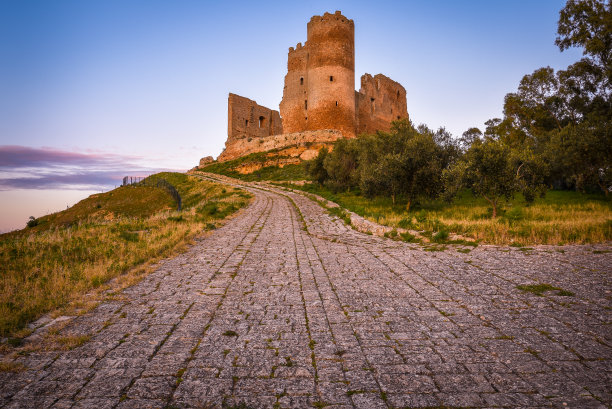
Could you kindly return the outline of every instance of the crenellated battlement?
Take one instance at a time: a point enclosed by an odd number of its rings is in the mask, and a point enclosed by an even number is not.
[[[340,13],[342,11],[336,10],[334,14],[327,12],[324,13],[323,16],[312,16],[309,24],[324,23],[334,22],[341,23],[346,23],[351,26],[355,26],[353,20],[349,19]]]
[[[343,42],[350,41],[354,42],[354,25],[353,21],[348,19],[339,12],[341,11],[337,11],[334,14],[326,13],[322,16],[314,16],[307,24],[307,42],[336,41]]]
[[[306,46],[306,42],[304,43],[304,47],[300,41],[295,47],[289,47],[289,53],[291,53],[295,51],[299,51],[300,50]]]

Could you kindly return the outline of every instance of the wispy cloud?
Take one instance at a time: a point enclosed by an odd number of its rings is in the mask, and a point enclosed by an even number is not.
[[[111,154],[107,153],[85,153],[65,151],[49,148],[36,148],[12,145],[0,146],[0,190],[23,189],[61,189],[82,190],[103,189],[120,184],[123,176],[130,175],[146,175],[163,169],[149,167],[139,164],[144,158],[136,156]]]

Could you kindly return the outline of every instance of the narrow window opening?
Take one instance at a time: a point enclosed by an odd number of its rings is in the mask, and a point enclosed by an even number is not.
[[[304,103],[305,109],[306,111],[308,108],[307,104],[307,100],[305,100],[305,105]]]
[[[259,118],[259,128],[260,128],[264,127],[265,123],[265,117],[261,116]]]
[[[338,101],[337,102],[336,100],[335,105],[338,106]]]
[[[245,121],[245,127],[248,127],[248,121],[249,123],[248,119],[246,120]]]
[[[308,117],[305,117],[306,122],[308,119]]]
[[[302,76],[300,79],[300,85],[303,85],[304,81],[304,79]]]
[[[397,116],[398,121],[400,118],[400,116]]]
[[[397,98],[401,97],[400,96],[400,92],[398,90],[397,92]]]
[[[375,109],[375,98],[371,98],[371,113],[374,113]]]
[[[330,76],[330,82],[333,82],[333,76]]]

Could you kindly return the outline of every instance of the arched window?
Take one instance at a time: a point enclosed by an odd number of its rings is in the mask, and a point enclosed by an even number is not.
[[[264,116],[260,116],[259,119],[259,128],[263,128],[265,124],[265,118]]]

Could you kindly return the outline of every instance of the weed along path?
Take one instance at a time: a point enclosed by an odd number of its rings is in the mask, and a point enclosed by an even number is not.
[[[543,407],[599,408],[612,406],[612,295],[610,246],[539,247],[525,250],[480,246],[465,254],[450,246],[444,251],[424,251],[421,246],[358,233],[308,198],[293,192],[250,187],[256,197],[251,206],[212,234],[197,241],[185,254],[160,262],[153,273],[88,314],[73,319],[57,336],[86,337],[87,341],[70,350],[35,351],[12,359],[0,373],[0,408],[286,408]]]

